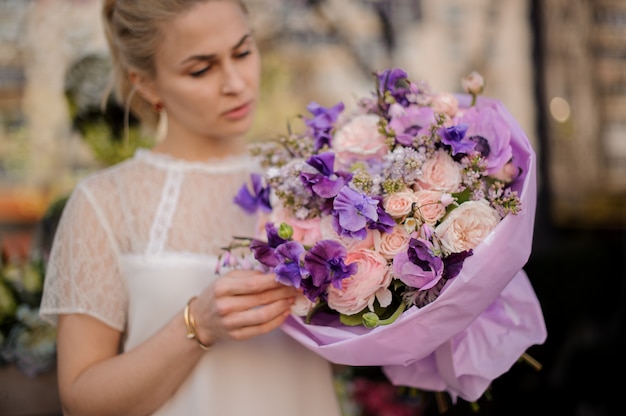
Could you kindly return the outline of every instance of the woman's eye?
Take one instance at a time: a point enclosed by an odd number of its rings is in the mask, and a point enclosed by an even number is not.
[[[192,72],[189,74],[193,77],[200,77],[211,69],[211,66],[207,66],[197,71]]]
[[[243,58],[251,54],[251,51],[249,50],[248,50],[235,54],[236,58]]]

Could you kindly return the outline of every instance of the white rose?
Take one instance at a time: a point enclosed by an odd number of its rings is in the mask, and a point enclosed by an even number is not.
[[[316,305],[307,298],[307,297],[302,294],[300,294],[295,297],[295,301],[291,308],[291,313],[297,316],[306,316],[312,309]]]
[[[477,201],[467,201],[456,208],[446,217],[442,223],[435,228],[435,232],[441,240],[441,244],[445,250],[455,253],[475,248],[490,234],[500,221],[500,218],[495,210],[484,200]]]

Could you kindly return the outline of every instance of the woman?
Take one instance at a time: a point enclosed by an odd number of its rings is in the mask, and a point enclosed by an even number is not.
[[[118,83],[118,96],[131,105],[132,112],[147,119],[155,111],[167,116],[167,133],[152,150],[141,150],[130,160],[95,174],[78,184],[65,208],[52,248],[40,314],[58,325],[58,370],[60,397],[66,415],[251,415],[293,416],[339,415],[329,364],[277,329],[288,315],[296,293],[292,289],[276,283],[273,275],[240,270],[221,277],[214,276],[217,256],[233,235],[248,235],[256,229],[253,221],[234,207],[231,199],[252,170],[243,136],[251,126],[258,97],[260,58],[243,4],[236,0],[105,0],[103,12]]]

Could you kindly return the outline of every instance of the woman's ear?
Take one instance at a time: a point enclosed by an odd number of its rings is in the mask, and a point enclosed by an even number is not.
[[[157,103],[161,102],[160,98],[158,94],[153,80],[149,78],[145,75],[139,72],[134,70],[130,70],[128,74],[129,80],[133,84],[135,89],[142,97],[142,98],[154,106]]]

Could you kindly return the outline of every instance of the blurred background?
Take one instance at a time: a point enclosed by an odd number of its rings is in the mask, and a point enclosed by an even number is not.
[[[548,331],[548,341],[527,351],[543,366],[540,371],[524,363],[515,364],[509,372],[496,379],[488,393],[476,403],[452,402],[448,397],[389,386],[376,369],[337,369],[337,387],[344,401],[346,416],[461,415],[556,415],[599,416],[624,414],[620,377],[624,373],[626,277],[626,0],[247,0],[265,65],[261,107],[250,140],[262,140],[283,132],[312,99],[327,106],[367,94],[374,88],[372,72],[396,65],[406,70],[412,80],[425,79],[435,91],[461,92],[460,78],[475,70],[486,78],[485,96],[500,99],[523,127],[537,152],[539,169],[539,194],[533,252],[525,268],[542,304]],[[123,137],[123,110],[109,98],[101,109],[110,66],[100,24],[100,0],[0,0],[0,415],[60,415],[54,369],[54,330],[38,320],[36,313],[47,252],[64,199],[83,176],[130,156],[137,147],[151,146],[152,140],[132,118],[128,142]]]

